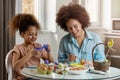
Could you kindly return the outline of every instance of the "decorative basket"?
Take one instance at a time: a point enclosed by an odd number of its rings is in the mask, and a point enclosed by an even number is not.
[[[105,53],[106,58],[108,61],[101,62],[97,61],[94,60],[94,56],[93,52],[94,54],[94,49],[99,45],[103,45],[108,46],[104,43],[101,43],[97,44],[93,47],[92,52],[93,65],[95,70],[98,70],[106,72],[108,70],[111,63],[111,55],[109,53],[107,57]]]

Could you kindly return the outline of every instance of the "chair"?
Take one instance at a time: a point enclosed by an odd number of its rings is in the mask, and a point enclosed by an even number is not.
[[[12,65],[12,53],[11,55],[12,51],[11,49],[6,56],[5,61],[5,65],[8,75],[8,80],[13,80]]]

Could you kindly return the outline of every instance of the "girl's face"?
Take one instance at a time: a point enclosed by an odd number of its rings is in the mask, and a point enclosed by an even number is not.
[[[78,20],[74,19],[69,19],[66,24],[68,30],[75,38],[79,36],[80,36],[81,32],[83,32],[82,25]]]
[[[23,37],[26,44],[31,44],[35,42],[37,38],[38,32],[37,28],[35,27],[37,26],[30,26],[26,32],[22,33],[22,37]]]

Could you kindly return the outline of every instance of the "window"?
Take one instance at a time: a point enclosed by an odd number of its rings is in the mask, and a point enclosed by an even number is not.
[[[53,32],[57,31],[56,30],[56,25],[55,21],[56,13],[56,0],[17,0],[16,3],[16,10],[17,12],[15,13],[28,13],[32,14],[36,16],[40,24],[41,24],[42,30],[47,30]]]
[[[44,26],[44,14],[43,16],[44,12],[44,1],[42,0],[22,0],[22,13],[28,13],[32,14],[36,16],[40,24],[41,24],[42,30],[45,30],[47,28],[45,27]]]
[[[35,7],[34,9],[35,5],[36,4],[34,4],[36,0],[22,0],[22,13],[29,13],[34,14],[35,10]]]
[[[79,0],[79,4],[80,4],[85,7],[90,17],[91,26],[98,26],[100,23],[99,24],[100,20],[100,12],[99,14],[100,10],[100,4],[97,3],[100,3],[99,0]]]
[[[111,12],[111,6],[112,8],[111,4],[111,0],[73,0],[74,2],[80,4],[86,8],[89,14],[91,23],[91,27],[101,27],[99,28],[103,27],[102,28],[111,30],[112,28]]]
[[[120,30],[120,19],[113,19],[112,22],[113,30]]]

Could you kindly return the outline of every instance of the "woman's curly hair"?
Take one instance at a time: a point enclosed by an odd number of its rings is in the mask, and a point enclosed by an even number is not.
[[[27,29],[31,26],[35,26],[38,30],[40,29],[40,25],[34,15],[30,14],[23,13],[19,14],[18,14],[13,17],[10,21],[8,26],[10,31],[10,33],[12,36],[16,34],[15,33],[18,29],[20,33],[21,35],[21,32],[25,32],[27,30],[29,30]]]
[[[85,8],[78,4],[70,4],[67,6],[63,5],[59,10],[56,16],[57,16],[56,19],[57,24],[63,29],[63,30],[68,31],[67,29],[66,22],[70,19],[75,19],[79,21],[82,25],[82,29],[83,29],[87,28],[90,24],[89,19],[90,21],[89,16]]]

